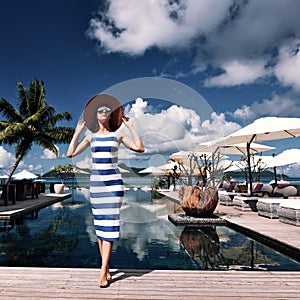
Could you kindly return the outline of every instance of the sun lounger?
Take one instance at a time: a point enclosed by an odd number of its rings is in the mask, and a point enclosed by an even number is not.
[[[220,190],[219,189],[218,194],[219,203],[223,205],[229,206],[233,206],[233,200],[236,195],[240,195],[234,192],[228,192],[224,190]]]
[[[272,194],[273,188],[270,184],[259,182],[255,182],[252,184],[253,190],[253,195],[261,197],[268,195],[269,197]]]
[[[272,219],[279,218],[277,213],[279,206],[285,199],[281,198],[277,197],[279,198],[259,198],[257,204],[258,215],[270,218]]]
[[[238,195],[234,197],[233,202],[234,208],[238,210],[245,211],[257,211],[257,202],[259,198],[259,197],[252,196],[248,196]]]
[[[284,223],[291,224],[296,226],[300,226],[300,199],[294,199],[290,198],[292,199],[286,199],[279,205],[277,213],[279,217],[279,221]]]
[[[273,190],[273,194],[278,194],[283,197],[287,197],[296,196],[297,194],[297,188],[294,186],[290,184],[280,184],[276,186],[275,186]]]

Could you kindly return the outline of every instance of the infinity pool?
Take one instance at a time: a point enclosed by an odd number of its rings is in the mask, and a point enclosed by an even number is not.
[[[125,192],[125,197],[121,212],[121,239],[114,243],[110,266],[112,268],[147,269],[230,270],[300,270],[300,263],[281,254],[225,226],[191,228],[177,227],[168,221],[168,214],[174,213],[174,204],[168,200],[160,199],[152,199],[150,192],[129,190]],[[43,209],[39,213],[37,219],[26,219],[13,226],[1,222],[0,255],[0,266],[70,267],[89,268],[97,268],[101,266],[89,203],[84,195],[88,195],[88,190],[82,189],[75,192],[72,198]]]

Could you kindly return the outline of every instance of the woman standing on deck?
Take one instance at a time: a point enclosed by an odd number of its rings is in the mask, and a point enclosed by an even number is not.
[[[90,99],[85,106],[83,116],[83,120],[79,121],[67,152],[67,157],[73,157],[83,152],[90,146],[92,157],[92,164],[90,182],[90,199],[94,220],[94,224],[98,242],[102,263],[100,275],[98,283],[101,288],[108,287],[111,276],[109,270],[109,261],[114,241],[119,240],[120,222],[120,209],[124,194],[124,190],[122,178],[117,166],[118,160],[118,148],[121,143],[130,149],[136,152],[144,152],[144,147],[141,139],[134,128],[130,119],[124,116],[122,107],[118,100],[111,95],[99,94]],[[131,137],[120,131],[117,131],[123,122],[129,130]],[[86,136],[79,143],[79,136],[86,127],[92,132]]]

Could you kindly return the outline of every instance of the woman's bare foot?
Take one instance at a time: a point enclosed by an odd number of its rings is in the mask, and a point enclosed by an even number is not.
[[[106,279],[109,280],[113,279],[112,278],[111,273],[110,275],[109,267],[107,267],[106,275]],[[101,270],[102,270],[102,269],[101,268]]]
[[[107,272],[103,272],[101,269],[100,274],[98,284],[100,288],[105,288],[109,286],[109,283],[107,277]]]
[[[106,277],[108,281],[112,279],[112,277],[109,270],[109,267],[107,267]]]

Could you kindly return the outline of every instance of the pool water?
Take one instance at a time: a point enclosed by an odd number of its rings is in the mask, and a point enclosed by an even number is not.
[[[152,199],[150,192],[129,190],[125,192],[125,197],[121,212],[121,237],[119,241],[114,243],[110,264],[110,268],[149,269],[203,270],[300,270],[300,263],[281,254],[225,226],[191,228],[177,227],[168,220],[168,214],[173,213],[175,208],[172,202],[162,199]],[[0,266],[70,267],[89,268],[99,268],[100,262],[99,252],[93,225],[93,221],[88,200],[88,190],[83,189],[74,191],[73,197],[39,211],[38,219],[25,219],[12,226],[2,223],[0,242]]]

